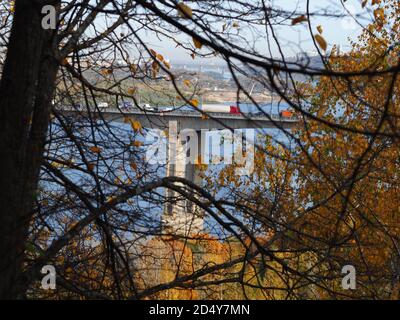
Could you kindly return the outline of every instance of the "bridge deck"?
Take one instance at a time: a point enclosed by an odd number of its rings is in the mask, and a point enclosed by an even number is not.
[[[247,115],[224,113],[207,113],[207,117],[205,120],[200,112],[183,110],[175,111],[144,111],[137,108],[121,109],[108,107],[101,110],[101,114],[106,120],[123,122],[125,117],[132,117],[141,122],[143,127],[156,128],[167,128],[170,121],[178,121],[180,130],[188,128],[196,130],[207,129],[220,129],[229,128],[233,129],[256,128],[274,128],[278,127],[287,128],[292,128],[299,121],[297,117],[288,118],[284,118],[274,114],[268,116],[262,115]],[[81,113],[83,115],[87,114],[87,111],[79,111],[67,108],[58,109],[64,113],[71,114]],[[94,116],[99,112],[93,111]]]

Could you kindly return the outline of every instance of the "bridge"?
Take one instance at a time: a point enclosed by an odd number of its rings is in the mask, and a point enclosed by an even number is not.
[[[299,121],[297,117],[286,118],[275,114],[267,115],[261,114],[255,115],[251,114],[207,113],[207,117],[195,110],[191,111],[187,110],[157,111],[144,110],[137,108],[126,108],[122,109],[108,107],[100,110],[103,118],[110,121],[126,122],[126,118],[131,118],[141,123],[142,127],[146,128],[169,129],[167,169],[167,176],[182,177],[198,185],[203,181],[197,165],[187,161],[188,152],[193,152],[193,150],[188,151],[188,146],[190,139],[195,139],[197,143],[196,156],[200,155],[200,159],[205,159],[205,131],[209,130],[238,129],[257,129],[275,128],[292,129]],[[196,235],[203,230],[203,211],[189,202],[180,200],[173,202],[167,202],[162,219],[163,227],[171,233],[188,236]],[[64,107],[59,109],[63,114],[72,116],[79,112],[84,116],[88,111],[76,110]],[[189,129],[195,132],[197,137],[190,137],[186,136],[182,139],[177,137],[178,131]],[[167,190],[167,198],[172,199],[180,198],[175,191]],[[96,118],[101,115],[98,111],[91,110],[92,117]],[[173,142],[170,136],[176,136]],[[176,127],[171,128],[171,124]]]
[[[193,110],[154,111],[145,110],[137,108],[126,108],[122,109],[114,108],[104,108],[100,110],[103,117],[108,120],[115,121],[122,121],[127,117],[133,117],[141,123],[143,127],[150,128],[167,128],[170,121],[175,121],[179,123],[180,130],[187,129],[192,129],[198,131],[205,129],[212,129],[219,130],[223,129],[264,128],[272,128],[281,127],[285,129],[291,129],[299,120],[295,117],[288,118],[280,116],[276,114],[270,114],[266,115],[262,114],[257,115],[251,114],[247,115],[226,113],[208,113],[206,118],[199,111]],[[71,108],[64,107],[59,109],[65,114],[74,114],[78,113],[86,114],[88,110],[75,110]],[[99,113],[94,110],[90,110],[95,115]]]

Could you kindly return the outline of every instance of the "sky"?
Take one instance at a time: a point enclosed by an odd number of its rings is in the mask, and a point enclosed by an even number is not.
[[[341,50],[345,51],[349,49],[349,43],[348,38],[355,39],[361,33],[361,27],[346,13],[340,0],[310,0],[310,7],[311,11],[331,8],[335,13],[346,14],[348,18],[312,18],[311,23],[315,32],[318,25],[323,26],[323,37],[327,40],[330,49],[334,44],[340,45]],[[311,40],[309,31],[306,22],[295,26],[280,27],[277,31],[278,38],[285,44],[289,44],[283,47],[284,53],[288,56],[294,56],[302,51],[305,52],[315,52],[315,48]],[[159,39],[154,37],[150,34],[147,39],[159,53],[170,59],[171,63],[178,63],[182,62],[186,63],[193,62],[193,60],[188,52],[181,48],[177,48],[174,42],[164,39]],[[271,0],[272,6],[282,8],[289,10],[306,11],[307,0]],[[361,0],[347,0],[344,4],[346,9],[353,14],[363,14],[364,18],[358,19],[366,26],[367,20],[371,15],[367,8],[362,9],[361,4]],[[257,45],[257,49],[260,53],[266,50],[265,41],[260,41]],[[196,58],[198,63],[207,63],[218,62],[218,59],[202,59]],[[278,50],[274,47],[272,54],[278,56]],[[190,40],[188,36],[182,35],[186,40]]]

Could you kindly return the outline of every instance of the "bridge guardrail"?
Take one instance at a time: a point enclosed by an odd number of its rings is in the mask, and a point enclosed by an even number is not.
[[[202,114],[195,111],[184,110],[176,111],[159,111],[143,110],[135,107],[127,108],[121,108],[110,107],[106,108],[100,108],[101,112],[116,113],[120,113],[125,111],[129,113],[143,114],[165,116],[165,115],[176,116],[182,116],[186,115],[189,116],[200,117]],[[269,114],[269,117],[265,115],[257,115],[249,114],[249,120],[254,120],[258,119],[260,120],[271,119],[277,121],[288,121],[292,122],[300,120],[297,116],[288,117],[282,117],[278,114]],[[230,119],[235,118],[246,119],[246,115],[238,114],[216,112],[211,114],[213,117]],[[81,110],[77,110],[72,107],[65,106],[61,106],[57,109],[68,111],[85,111],[85,109]],[[93,108],[92,111],[98,111]]]

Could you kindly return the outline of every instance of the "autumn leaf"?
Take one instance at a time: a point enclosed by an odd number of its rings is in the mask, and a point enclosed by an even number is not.
[[[133,73],[136,73],[137,72],[137,68],[136,64],[130,64],[129,69],[130,67],[130,71]]]
[[[323,29],[321,25],[319,25],[317,26],[317,30],[321,35],[323,33]]]
[[[140,141],[135,140],[132,144],[134,147],[140,147],[144,144]]]
[[[96,146],[92,146],[91,148],[90,146],[90,151],[94,152],[92,153],[97,153],[97,154],[101,153],[102,149]]]
[[[156,57],[157,56],[157,52],[155,50],[151,49],[149,49],[149,50],[151,54],[151,55]]]
[[[117,197],[110,196],[108,198],[107,196],[106,203],[108,203],[109,204],[113,202],[116,198]]]
[[[326,41],[321,35],[317,34],[314,37],[319,46],[322,50],[326,51],[327,47],[327,43]]]
[[[113,71],[112,70],[112,69],[107,68],[103,68],[101,71],[102,75],[105,76],[111,75]]]
[[[129,118],[128,121],[129,122],[131,126],[135,133],[136,132],[141,132],[142,130],[142,126],[140,122],[138,121],[133,120]]]
[[[184,85],[187,85],[185,86],[190,87],[191,86],[191,82],[188,80],[183,80]]]
[[[137,170],[137,166],[134,162],[130,162],[130,166],[135,172]]]
[[[156,76],[159,71],[159,66],[157,62],[155,61],[153,61],[152,65],[153,77],[157,77]]]
[[[61,63],[62,66],[67,66],[69,63],[67,58],[64,58]]]
[[[385,15],[384,10],[383,8],[379,8],[375,10],[374,11],[374,17],[377,23],[378,27],[382,27],[385,21]]]
[[[171,67],[170,63],[168,61],[164,60],[163,62],[165,67],[168,69],[172,68]]]
[[[304,15],[300,15],[302,16],[297,17],[293,19],[292,18],[291,24],[294,25],[298,24],[302,22],[308,21],[307,17]]]
[[[179,15],[183,18],[191,18],[193,14],[192,9],[187,5],[182,2],[178,4],[177,4],[176,8],[177,8]]]
[[[162,62],[164,61],[164,58],[161,54],[157,53],[156,56],[157,59]]]
[[[202,43],[197,37],[193,37],[193,41],[194,45],[197,49],[201,49],[202,47]]]
[[[55,168],[63,168],[64,166],[64,165],[58,162],[51,162],[50,165]]]
[[[199,101],[197,99],[194,99],[190,100],[190,102],[193,106],[197,108],[199,105]]]
[[[134,95],[136,91],[136,88],[132,87],[128,89],[127,92],[129,95]]]

